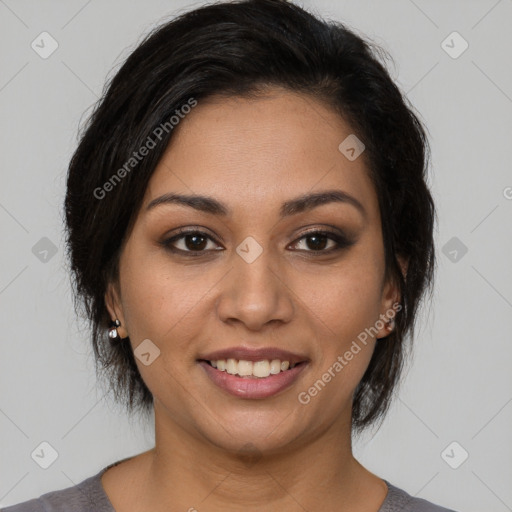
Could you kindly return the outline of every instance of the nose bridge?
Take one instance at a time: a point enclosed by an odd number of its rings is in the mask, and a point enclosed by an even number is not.
[[[226,277],[225,285],[219,298],[218,313],[222,320],[226,321],[235,319],[243,323],[250,329],[257,329],[274,320],[289,321],[293,310],[291,299],[288,289],[283,281],[283,274],[278,271],[279,263],[273,260],[272,251],[268,250],[251,237],[247,237],[236,248],[232,256],[232,269]]]

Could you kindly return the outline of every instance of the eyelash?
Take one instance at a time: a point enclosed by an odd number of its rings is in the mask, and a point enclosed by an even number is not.
[[[335,232],[322,230],[312,230],[305,233],[299,238],[292,242],[293,245],[302,240],[314,236],[326,237],[336,243],[336,246],[327,250],[301,250],[304,252],[316,254],[320,255],[325,254],[329,254],[340,251],[349,247],[355,243],[346,237]],[[197,251],[178,249],[172,246],[172,244],[179,240],[191,235],[198,235],[203,238],[205,238],[217,243],[213,238],[203,231],[192,229],[186,229],[182,230],[179,230],[178,234],[164,240],[160,243],[165,249],[178,254],[185,255],[189,257],[197,257],[212,251],[205,250]]]

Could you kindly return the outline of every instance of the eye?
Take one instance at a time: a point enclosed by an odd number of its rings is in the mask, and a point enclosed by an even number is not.
[[[161,244],[172,252],[180,253],[192,253],[191,256],[196,255],[193,253],[202,253],[207,252],[208,244],[209,241],[214,242],[213,238],[205,232],[197,230],[180,230],[178,234],[161,242]],[[176,242],[179,242],[180,247],[176,247]],[[212,249],[216,251],[220,249]]]
[[[348,247],[354,243],[346,237],[338,233],[324,230],[314,230],[305,234],[292,244],[293,247],[304,241],[303,246],[307,247],[304,252],[323,253],[331,253]],[[331,248],[325,249],[329,241],[331,242]]]

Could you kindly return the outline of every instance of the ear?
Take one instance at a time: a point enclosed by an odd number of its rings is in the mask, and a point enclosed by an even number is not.
[[[126,328],[125,318],[123,312],[122,303],[121,303],[119,286],[115,283],[110,282],[107,287],[105,295],[105,303],[108,311],[110,315],[112,321],[118,319],[121,325],[117,328],[118,334],[121,339],[126,338],[128,335]]]
[[[401,304],[401,297],[399,285],[396,279],[389,278],[385,283],[382,289],[380,318],[375,324],[380,327],[376,336],[377,340],[378,339],[387,337],[392,331],[389,327],[389,320],[395,317],[397,312],[404,308]],[[406,280],[408,266],[408,262],[400,254],[397,258],[403,276]]]

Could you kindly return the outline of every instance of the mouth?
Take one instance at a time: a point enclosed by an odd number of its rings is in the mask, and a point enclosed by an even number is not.
[[[198,364],[202,367],[213,384],[229,394],[240,398],[253,399],[263,399],[279,394],[292,385],[309,363],[309,358],[277,349],[258,350],[232,349],[227,356],[227,351],[214,353],[206,357],[197,359]]]

